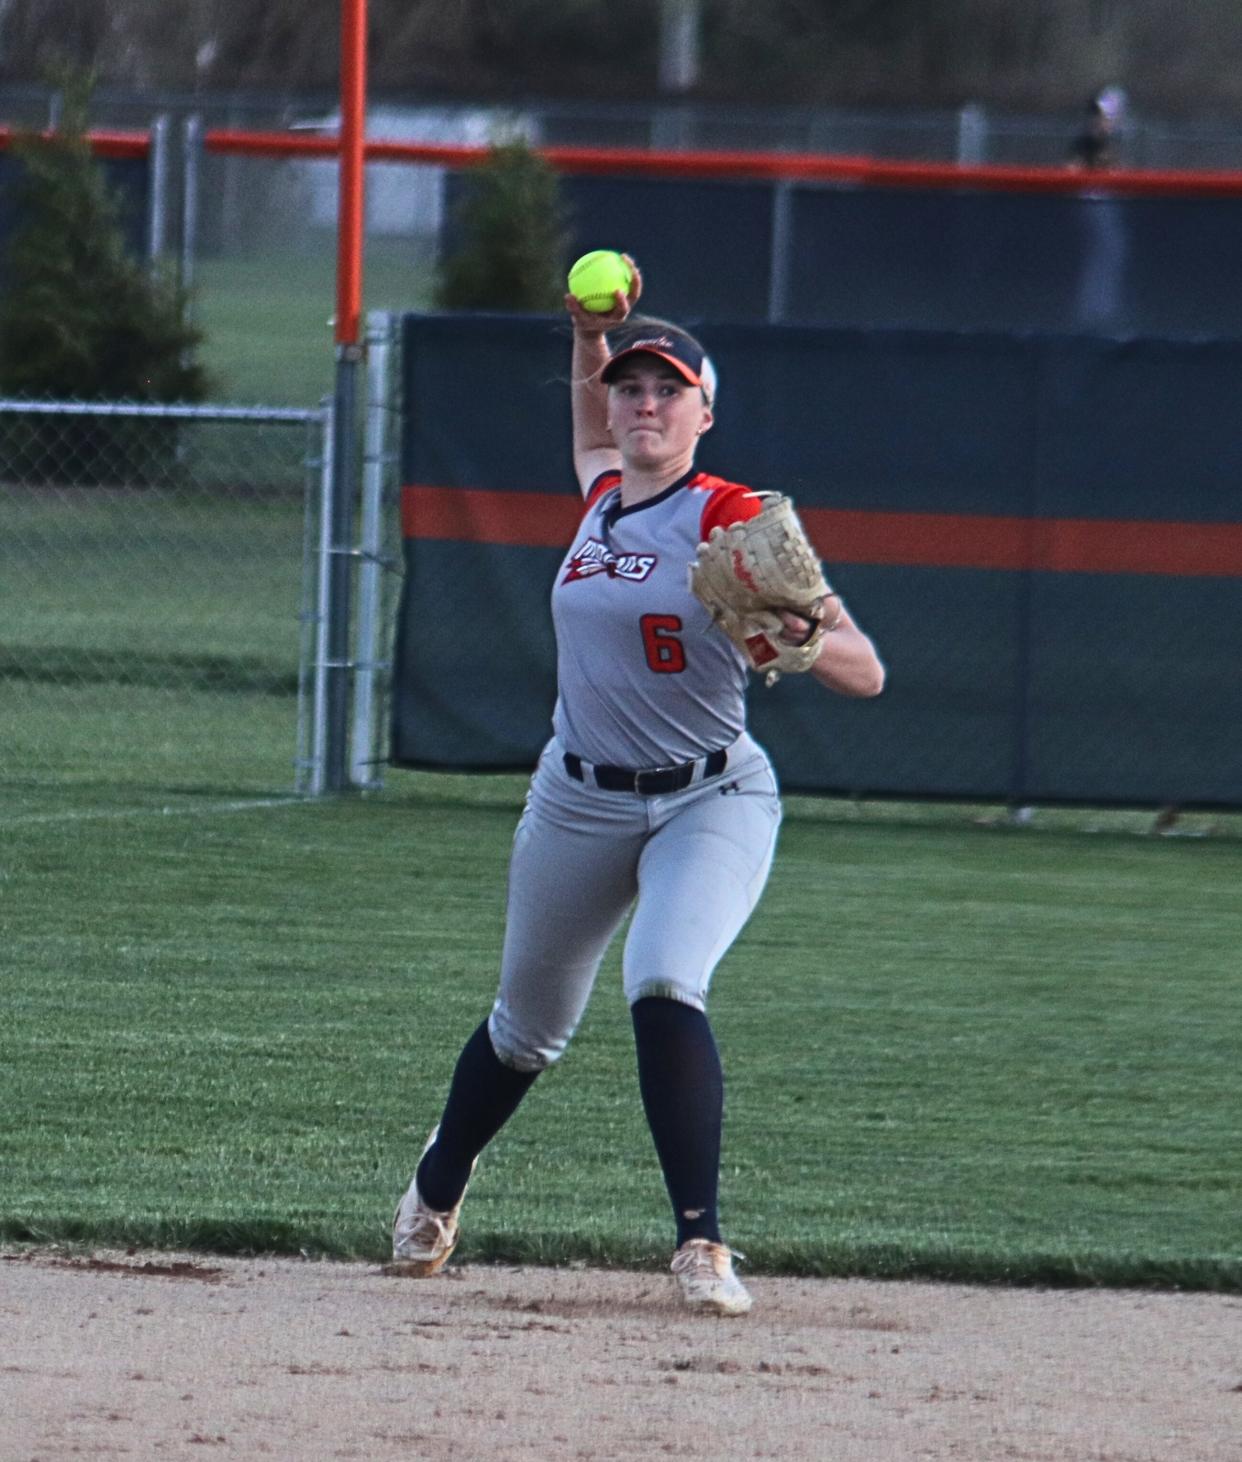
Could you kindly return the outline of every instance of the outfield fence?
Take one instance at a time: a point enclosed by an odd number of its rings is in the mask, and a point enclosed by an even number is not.
[[[838,331],[738,323],[712,325],[707,337],[722,380],[722,410],[698,457],[704,470],[793,495],[836,587],[875,640],[889,670],[886,694],[873,701],[826,700],[807,676],[750,695],[750,727],[770,751],[785,789],[866,797],[1002,800],[1017,808],[1036,803],[1242,809],[1242,682],[1235,670],[1242,636],[1242,529],[1236,488],[1242,457],[1234,415],[1242,342],[1145,340],[959,332]],[[393,761],[420,768],[533,766],[543,744],[557,689],[547,595],[581,520],[566,423],[567,331],[560,316],[407,315],[403,463],[406,576],[395,653]],[[431,616],[466,625],[483,601],[507,629],[443,675],[443,646],[425,631]],[[479,430],[478,402],[488,402],[486,431]]]
[[[321,638],[322,486],[329,463],[330,410],[8,400],[0,401],[0,776],[5,785],[129,784],[168,790],[254,793],[316,790],[316,700]]]
[[[334,487],[334,407],[331,399],[314,408],[0,399],[0,796],[43,806],[58,788],[81,806],[75,787],[132,794],[316,795],[324,791],[335,729],[328,726],[329,680],[344,670],[348,694],[345,753],[349,788],[380,787],[386,763],[391,635],[401,563],[396,474],[399,369],[392,317],[376,311],[367,316],[356,489],[343,509]]]

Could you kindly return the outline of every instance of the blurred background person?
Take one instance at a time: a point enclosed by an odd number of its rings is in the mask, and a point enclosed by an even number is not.
[[[1128,243],[1123,207],[1112,190],[1084,191],[1077,199],[1081,218],[1081,263],[1076,298],[1075,323],[1086,331],[1106,332],[1117,325],[1123,314]],[[1109,85],[1095,94],[1088,103],[1086,123],[1072,143],[1070,165],[1085,172],[1103,172],[1118,166],[1119,134],[1124,123],[1125,95],[1121,88]]]

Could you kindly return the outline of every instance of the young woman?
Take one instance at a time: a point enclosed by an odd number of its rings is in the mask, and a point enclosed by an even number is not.
[[[697,444],[714,420],[716,373],[696,339],[666,322],[628,318],[642,288],[638,269],[609,314],[592,314],[566,296],[574,328],[571,386],[575,467],[587,507],[551,597],[558,652],[558,695],[551,738],[541,757],[514,840],[499,993],[493,1009],[460,1053],[445,1108],[394,1220],[394,1267],[415,1276],[440,1270],[458,1240],[460,1206],[476,1160],[542,1071],[561,1056],[582,1015],[606,947],[631,909],[622,978],[632,1015],[641,1097],[673,1209],[677,1233],[672,1270],[688,1305],[719,1314],[743,1314],[752,1306],[722,1239],[717,1209],[723,1091],[720,1060],[705,1010],[711,974],[752,913],[769,874],[781,815],[776,781],[766,754],[745,730],[746,661],[688,589],[687,568],[712,528],[756,515],[761,502],[750,490],[694,469]],[[843,610],[809,673],[844,696],[873,696],[881,691],[885,672],[870,641]],[[800,643],[812,625],[788,614],[785,632]]]

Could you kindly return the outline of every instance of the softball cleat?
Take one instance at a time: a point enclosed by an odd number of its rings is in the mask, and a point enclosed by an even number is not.
[[[678,1248],[671,1263],[671,1272],[677,1280],[684,1300],[693,1309],[728,1316],[745,1315],[752,1307],[752,1298],[734,1272],[732,1259],[744,1257],[722,1244],[703,1239],[691,1239]]]
[[[393,1223],[393,1260],[388,1272],[410,1277],[429,1277],[442,1269],[456,1247],[460,1236],[459,1216],[465,1192],[449,1212],[433,1210],[423,1200],[417,1189],[417,1164],[415,1174],[395,1213]],[[420,1155],[420,1162],[435,1141],[438,1134],[438,1125],[428,1138]]]

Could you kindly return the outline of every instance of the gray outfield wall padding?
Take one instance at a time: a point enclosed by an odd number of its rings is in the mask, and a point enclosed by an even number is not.
[[[1235,417],[1242,344],[813,329],[732,324],[702,329],[721,374],[720,415],[699,456],[705,470],[794,495],[838,587],[880,648],[891,678],[876,702],[847,702],[800,678],[750,692],[751,720],[788,788],[859,793],[1157,804],[1242,806],[1242,494],[1242,440]],[[536,316],[407,316],[404,332],[406,410],[402,453],[406,577],[397,632],[392,755],[397,766],[530,767],[546,737],[555,689],[548,593],[579,510],[569,451],[568,336],[563,321]]]

